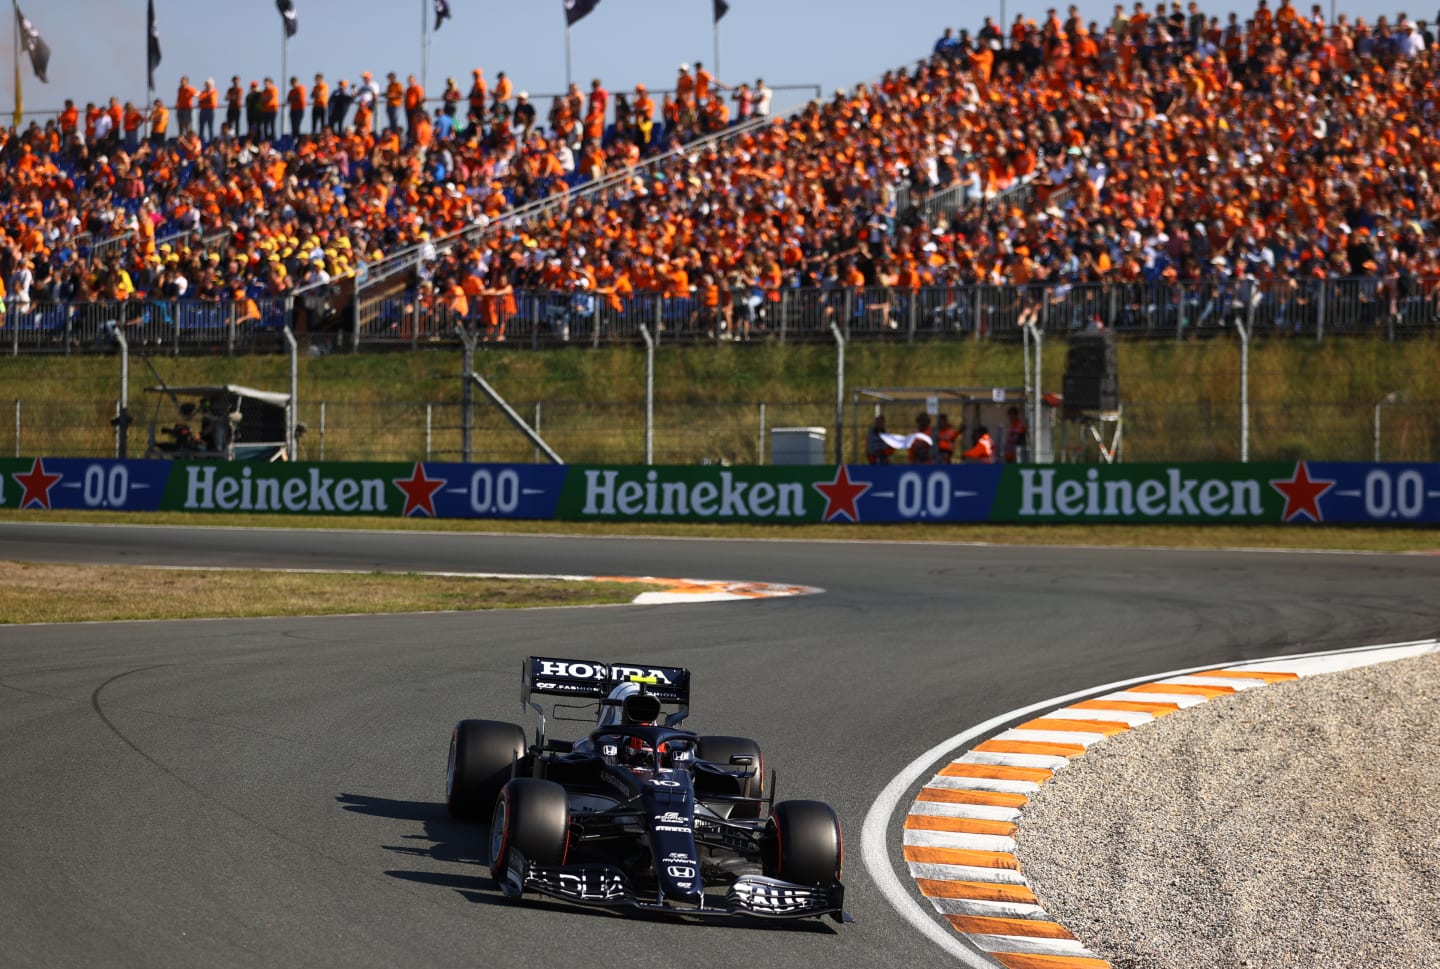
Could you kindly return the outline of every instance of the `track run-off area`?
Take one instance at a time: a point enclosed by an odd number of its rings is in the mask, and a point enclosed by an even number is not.
[[[969,546],[932,543],[764,541],[0,523],[2,557],[20,561],[223,567],[691,577],[822,590],[813,594],[676,604],[396,615],[0,627],[0,947],[5,965],[265,966],[307,964],[542,967],[614,956],[634,965],[956,966],[958,956],[900,913],[918,908],[943,938],[961,940],[921,894],[902,857],[907,810],[967,730],[1051,699],[1184,670],[1227,670],[1257,659],[1432,637],[1440,626],[1440,556],[1426,555]],[[778,775],[778,797],[826,799],[839,811],[847,835],[846,904],[857,923],[701,925],[666,919],[639,920],[542,901],[505,904],[484,870],[484,832],[446,819],[442,777],[450,726],[468,716],[529,722],[518,707],[520,659],[532,654],[684,665],[694,672],[693,730],[754,736]],[[552,736],[578,736],[586,726],[551,721]],[[875,822],[882,797],[900,806]]]

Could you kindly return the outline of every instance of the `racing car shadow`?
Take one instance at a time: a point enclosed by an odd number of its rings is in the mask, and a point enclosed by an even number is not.
[[[439,862],[470,864],[485,872],[489,865],[487,832],[481,826],[457,822],[449,818],[444,803],[401,800],[342,792],[335,799],[346,811],[400,821],[416,822],[422,825],[423,833],[403,836],[411,845],[382,845],[385,850],[408,856],[429,858]],[[487,874],[467,875],[421,870],[387,870],[385,874],[402,880],[448,888],[476,904],[510,904],[500,895],[497,884]]]
[[[382,845],[386,850],[409,856],[429,858],[438,862],[471,864],[488,873],[489,858],[487,830],[481,825],[461,823],[450,819],[444,803],[402,800],[342,792],[335,799],[346,811],[400,821],[418,822],[422,826],[423,834],[404,835],[404,839],[415,843],[404,845]],[[386,870],[385,875],[406,881],[451,889],[472,903],[485,905],[556,908],[578,915],[606,918],[622,917],[630,921],[678,924],[690,921],[678,915],[597,908],[567,904],[560,900],[527,896],[519,901],[504,898],[496,882],[488,874],[468,875],[422,870]],[[706,919],[705,924],[774,931],[835,934],[833,927],[815,920],[797,921],[765,921],[738,917]]]

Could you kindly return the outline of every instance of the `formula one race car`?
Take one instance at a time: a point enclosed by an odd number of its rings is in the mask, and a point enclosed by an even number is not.
[[[447,808],[454,819],[490,821],[490,871],[507,898],[518,898],[527,890],[580,904],[697,916],[743,916],[778,919],[830,916],[839,923],[852,920],[843,910],[841,826],[831,806],[811,799],[774,802],[774,775],[767,798],[761,750],[752,739],[703,735],[676,729],[689,713],[690,672],[682,668],[530,657],[523,664],[521,703],[538,714],[534,744],[515,723],[463,719],[452,731],[446,782]],[[545,709],[530,698],[538,693],[590,701],[580,704],[556,703],[551,715],[595,723],[588,735],[574,742],[547,739]]]

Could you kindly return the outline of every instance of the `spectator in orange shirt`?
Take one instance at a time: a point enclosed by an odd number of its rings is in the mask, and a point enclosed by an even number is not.
[[[274,141],[278,136],[277,126],[280,107],[280,95],[275,80],[266,76],[261,94],[260,105],[261,137]]]
[[[482,69],[477,68],[472,71],[472,86],[468,95],[468,102],[469,106],[468,117],[469,125],[477,128],[483,124],[486,112],[486,104],[488,97],[488,89]]]
[[[417,120],[417,115],[425,115],[425,91],[414,75],[409,75],[404,93],[404,106],[406,114],[407,129],[413,129]]]
[[[368,136],[373,130],[374,122],[372,99],[366,98],[358,93],[355,100],[354,131]],[[363,84],[356,89],[361,92],[366,89]]]
[[[512,84],[505,72],[501,71],[497,73],[496,84],[493,93],[493,102],[492,107],[505,106],[512,96],[513,90]]]
[[[318,135],[327,125],[328,109],[330,94],[329,86],[322,73],[316,73],[311,91],[311,135]]]
[[[139,132],[145,121],[146,116],[130,102],[126,101],[124,108],[123,121],[126,149],[132,154],[138,150],[140,137]]]
[[[64,109],[59,118],[59,126],[62,134],[67,138],[77,132],[79,121],[79,113],[72,99],[66,99]]]
[[[150,139],[153,144],[160,145],[164,143],[167,138],[170,113],[160,98],[156,98],[147,120],[150,124]]]
[[[179,133],[183,135],[193,129],[193,112],[197,91],[189,82],[188,76],[182,76],[177,92],[175,104],[176,119]]]
[[[404,105],[405,97],[405,91],[394,72],[388,72],[387,77],[387,85],[384,93],[389,130],[400,131],[400,114]]]
[[[123,122],[131,106],[128,101],[123,108],[118,98],[112,96],[106,110],[110,120],[110,136],[117,146],[120,142],[121,135],[123,128]]]
[[[608,109],[609,92],[604,88],[600,79],[596,78],[591,81],[591,88],[587,98],[587,113],[598,111],[602,127],[605,121]]]
[[[306,91],[296,77],[291,77],[289,89],[287,95],[287,105],[289,110],[290,128],[290,135],[293,140],[298,141],[304,116],[306,104]]]
[[[506,270],[498,258],[487,275],[481,306],[481,320],[485,327],[485,340],[489,342],[503,342],[506,338],[506,325],[509,319],[517,310],[513,287]]]
[[[205,141],[213,140],[215,133],[215,117],[219,102],[219,92],[212,77],[206,81],[204,86],[198,95],[199,118],[198,129],[199,137]]]
[[[677,79],[675,85],[675,100],[683,104],[691,101],[695,93],[695,79],[689,72],[691,66],[687,63],[679,64]]]

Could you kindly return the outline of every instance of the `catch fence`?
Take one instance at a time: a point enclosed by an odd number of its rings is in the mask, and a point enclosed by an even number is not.
[[[1392,340],[1435,330],[1440,322],[1440,277],[1385,276],[1360,278],[1260,280],[1246,278],[1187,283],[1155,282],[963,286],[762,289],[749,286],[722,289],[709,301],[701,294],[640,293],[621,298],[587,288],[514,290],[510,295],[477,295],[463,312],[425,290],[412,289],[355,303],[352,283],[317,289],[298,297],[230,301],[136,300],[89,303],[8,303],[0,333],[0,347],[12,353],[111,353],[115,329],[123,328],[131,345],[176,355],[273,352],[286,325],[322,349],[389,350],[458,342],[457,328],[467,329],[484,341],[531,348],[643,343],[642,326],[663,343],[697,343],[729,341],[832,342],[832,324],[848,339],[911,342],[928,339],[1018,339],[1024,326],[1058,336],[1103,326],[1126,336],[1180,340],[1221,336],[1243,324],[1254,338],[1285,337],[1323,341],[1333,336],[1366,335]]]

